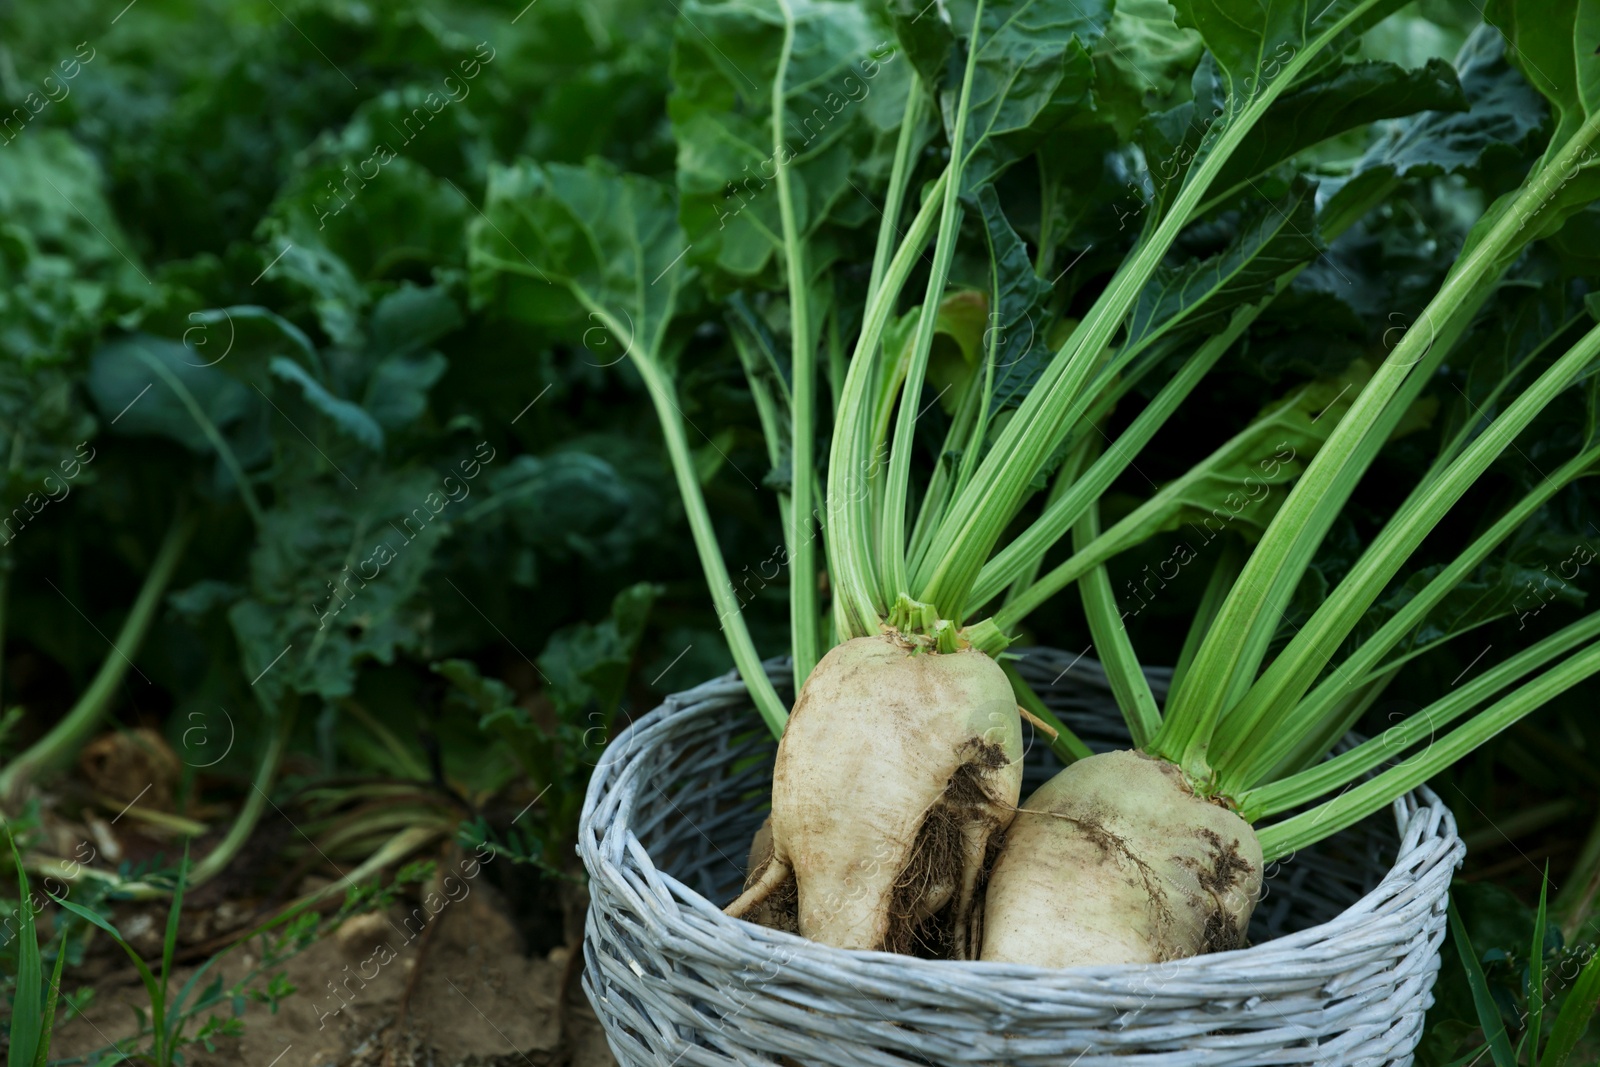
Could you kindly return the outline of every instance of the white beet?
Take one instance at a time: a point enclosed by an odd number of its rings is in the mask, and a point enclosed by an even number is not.
[[[1078,761],[1050,780],[1026,801],[1011,826],[987,886],[981,959],[1052,967],[1158,962],[1244,946],[1246,929],[1261,889],[1263,853],[1248,823],[1222,806],[1195,795],[1176,765],[1135,752],[1119,750]]]
[[[944,655],[917,648],[894,635],[849,640],[826,654],[803,685],[778,749],[773,786],[770,857],[754,871],[747,891],[727,909],[729,914],[758,916],[770,897],[794,883],[800,934],[841,948],[906,951],[929,948],[924,922],[937,916],[943,952],[969,958],[974,948],[971,926],[978,885],[991,838],[1010,822],[1021,790],[1021,722],[1009,681],[993,659],[973,650]],[[759,841],[752,857],[768,851]]]

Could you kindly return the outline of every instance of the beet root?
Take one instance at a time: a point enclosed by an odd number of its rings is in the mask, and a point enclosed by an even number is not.
[[[1249,824],[1227,808],[1195,794],[1176,765],[1134,751],[1104,753],[1076,762],[1046,783],[1021,806],[987,884],[981,959],[1052,967],[1158,962],[1244,946],[1247,925],[1261,891],[1263,852]]]
[[[1010,823],[1021,790],[1021,722],[1009,681],[993,659],[974,650],[941,655],[891,634],[850,640],[827,653],[802,687],[776,755],[769,847],[758,833],[747,890],[727,911],[783,927],[781,901],[792,890],[797,931],[809,938],[838,947],[970,958],[976,951],[975,917],[979,882],[993,838]]]

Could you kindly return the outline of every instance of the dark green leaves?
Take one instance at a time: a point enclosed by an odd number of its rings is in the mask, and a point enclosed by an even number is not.
[[[374,452],[382,451],[383,437],[380,426],[358,405],[335,396],[299,364],[285,357],[272,357],[270,368],[274,376],[299,390],[307,404],[338,430]]]
[[[1363,211],[1373,198],[1384,198],[1401,180],[1459,173],[1478,179],[1498,162],[1517,169],[1521,152],[1544,123],[1546,108],[1539,96],[1504,58],[1505,38],[1491,26],[1480,26],[1466,41],[1454,60],[1467,110],[1426,112],[1410,119],[1382,125],[1378,137],[1347,175],[1323,183],[1324,216],[1333,229],[1342,231],[1350,220],[1345,213]]]
[[[912,74],[887,25],[870,7],[850,0],[691,0],[683,5],[672,61],[673,92],[668,107],[678,145],[678,182],[683,230],[694,247],[689,259],[736,285],[767,275],[784,257],[776,173],[780,164],[789,169],[799,235],[809,238],[830,219],[848,215],[854,224],[877,223],[878,215],[861,198],[874,196],[886,177]],[[774,85],[783,70],[782,118],[774,132]],[[785,65],[786,13],[793,23]]]
[[[382,298],[375,308],[369,329],[369,349],[373,365],[362,399],[362,406],[376,423],[388,432],[410,426],[426,411],[428,392],[449,366],[444,356],[429,346],[464,323],[457,303],[439,287],[422,289],[408,284]]]
[[[494,274],[507,273],[532,280],[516,292],[531,314],[546,321],[591,320],[583,342],[610,364],[626,355],[653,360],[664,357],[663,344],[681,290],[693,275],[670,189],[649,179],[621,173],[597,160],[586,168],[526,163],[491,170],[484,220],[471,229],[471,254],[476,284],[482,289],[495,285]]]
[[[14,839],[7,834],[18,886],[21,923],[10,935],[18,940],[16,986],[12,1003],[8,1047],[8,1067],[33,1067],[40,1044],[48,1044],[48,1034],[39,1026],[43,1007],[43,974],[37,931],[35,900]]]
[[[1556,144],[1569,138],[1586,119],[1600,109],[1600,62],[1595,51],[1600,45],[1600,10],[1587,0],[1490,0],[1485,9],[1486,20],[1500,29],[1509,43],[1508,56],[1533,86],[1551,102],[1559,117],[1551,140]]]
[[[530,589],[550,577],[541,571],[541,562],[579,560],[603,569],[629,563],[641,549],[660,537],[669,536],[663,495],[655,491],[660,472],[654,456],[637,446],[625,450],[626,442],[591,437],[572,442],[568,448],[546,456],[516,456],[488,470],[482,486],[461,512],[461,533],[468,557],[499,559],[499,581]]]
[[[1490,26],[1482,26],[1470,36],[1454,60],[1467,108],[1455,113],[1433,113],[1390,126],[1363,158],[1357,169],[1363,171],[1382,163],[1398,177],[1469,172],[1479,167],[1486,152],[1514,153],[1543,123],[1545,109],[1538,96],[1505,59],[1505,38]]]
[[[977,0],[928,3],[918,0],[894,0],[895,28],[925,82],[939,94],[947,128],[952,130],[967,50],[975,38],[977,50],[969,115],[964,190],[970,190],[990,180],[1079,111],[1092,109],[1089,93],[1094,74],[1093,53],[1112,18],[1112,5],[1106,0],[985,0],[976,26]]]
[[[471,661],[449,659],[432,667],[454,685],[446,706],[471,713],[478,727],[499,739],[527,775],[543,809],[541,817],[526,821],[532,832],[520,851],[522,858],[563,876],[576,828],[588,772],[609,740],[634,657],[659,587],[644,582],[621,590],[612,602],[608,617],[596,623],[581,622],[553,633],[537,660],[540,690],[531,701],[522,701],[503,681],[483,677]]]
[[[1050,292],[1050,286],[1036,276],[1026,247],[1006,219],[993,186],[984,186],[977,195],[993,266],[993,284],[990,316],[984,332],[985,356],[994,363],[994,375],[990,406],[991,413],[1018,406],[1041,373],[1053,353],[1044,333],[1048,326],[1043,304]]]
[[[217,429],[229,430],[260,414],[264,402],[249,386],[214,367],[204,366],[193,349],[178,341],[136,333],[107,344],[93,358],[88,379],[89,390],[106,419],[113,434],[164,436],[198,453],[212,452],[213,440],[203,423],[195,419],[195,409]]]
[[[250,592],[228,612],[246,668],[256,687],[274,700],[289,690],[331,698],[350,695],[361,661],[392,662],[399,651],[421,652],[432,614],[418,598],[436,546],[460,512],[461,477],[444,478],[430,471],[411,469],[388,474],[362,475],[360,489],[326,483],[302,484],[266,512],[258,542],[250,557]]]
[[[1410,72],[1388,62],[1368,62],[1343,65],[1311,83],[1288,91],[1270,107],[1245,142],[1231,156],[1216,180],[1217,190],[1232,190],[1307,148],[1342,133],[1378,121],[1424,112],[1454,113],[1467,111],[1468,103],[1451,65],[1437,58]]]
[[[1545,549],[1544,556],[1550,562],[1540,563],[1537,557],[1529,560],[1501,559],[1489,561],[1447,593],[1413,632],[1395,646],[1395,657],[1404,657],[1497,619],[1515,615],[1521,628],[1533,622],[1550,605],[1581,606],[1585,600],[1585,590],[1558,575],[1562,562],[1575,569],[1575,560],[1587,556],[1568,556],[1564,561],[1552,545],[1512,545],[1513,553],[1533,547]],[[1414,572],[1407,580],[1384,594],[1372,606],[1353,639],[1358,642],[1389,619],[1444,569],[1442,565],[1431,565]],[[1553,562],[1559,571],[1549,570]],[[1571,547],[1565,542],[1561,551]]]
[[[1548,99],[1555,112],[1555,128],[1540,169],[1553,165],[1566,152],[1566,161],[1550,196],[1539,208],[1535,218],[1520,220],[1518,233],[1529,239],[1548,236],[1560,229],[1567,219],[1600,196],[1600,153],[1593,147],[1597,134],[1594,124],[1600,114],[1600,59],[1595,50],[1600,44],[1600,10],[1586,0],[1556,0],[1550,3],[1532,3],[1527,0],[1498,0],[1486,8],[1486,20],[1499,28],[1509,42],[1507,55],[1528,81]],[[1486,221],[1491,223],[1512,207],[1509,193],[1493,206]]]
[[[1353,13],[1364,21],[1402,6],[1402,0],[1210,0],[1175,0],[1179,25],[1197,29],[1221,69],[1227,87],[1230,113],[1236,113],[1283,72],[1299,51]]]
[[[106,199],[99,166],[88,152],[59,131],[32,127],[14,138],[15,122],[0,144],[0,437],[6,441],[5,459],[0,465],[0,514],[8,513],[31,495],[59,491],[60,465],[95,434],[96,424],[75,384],[82,372],[82,361],[103,318],[128,312],[155,290],[140,271],[132,242],[116,220]]]
[[[1208,54],[1202,57],[1191,78],[1191,98],[1169,109],[1149,115],[1136,132],[1144,166],[1139,180],[1150,187],[1140,194],[1149,199],[1156,210],[1146,212],[1140,222],[1148,230],[1164,217],[1167,207],[1177,195],[1190,168],[1200,156],[1215,123],[1225,112],[1223,92],[1214,58]]]
[[[365,172],[360,168],[367,160],[315,166],[296,176],[261,225],[261,266],[308,298],[322,328],[339,344],[360,345],[359,327],[371,304],[368,286],[420,265],[458,264],[464,259],[460,236],[476,214],[463,193],[407,157],[390,151],[377,155]],[[374,180],[361,179],[382,161]]]
[[[620,705],[631,661],[660,588],[645,582],[621,590],[613,600],[610,615],[599,623],[580,623],[553,634],[538,659],[546,684],[546,691],[560,715],[575,721],[588,710],[597,711],[608,724]]]
[[[1317,233],[1314,205],[1315,188],[1302,180],[1282,201],[1255,204],[1226,248],[1205,259],[1194,259],[1175,267],[1163,266],[1140,294],[1132,312],[1125,343],[1127,347],[1145,344],[1177,326],[1203,327],[1240,305],[1260,298],[1272,290],[1279,278],[1318,255],[1323,249]]]
[[[1127,141],[1135,127],[1152,108],[1161,107],[1191,73],[1203,48],[1197,31],[1177,26],[1174,11],[1168,0],[1118,0],[1111,20],[1094,54],[1095,73],[1094,88],[1096,109],[1115,126],[1120,140]]]
[[[1540,1063],[1542,1067],[1567,1067],[1578,1043],[1588,1030],[1600,998],[1600,954],[1591,954],[1579,973],[1566,997],[1558,1014]]]
[[[1496,1067],[1516,1067],[1516,1062],[1501,1014],[1487,983],[1481,963],[1458,913],[1452,903],[1449,909],[1449,924],[1456,949],[1466,973],[1473,1000]]]

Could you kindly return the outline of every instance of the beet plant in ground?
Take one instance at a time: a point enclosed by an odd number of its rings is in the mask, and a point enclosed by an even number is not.
[[[1495,3],[1455,58],[1410,69],[1362,55],[1362,37],[1402,6],[1390,0],[1297,3],[966,0],[869,6],[843,0],[705,0],[685,6],[672,59],[676,187],[606,167],[523,164],[496,170],[472,252],[479,294],[620,357],[641,377],[659,417],[698,551],[735,661],[779,743],[773,800],[746,891],[729,909],[837,946],[1064,966],[1168,959],[1239,945],[1268,863],[1372,813],[1600,667],[1600,615],[1542,633],[1376,740],[1323,760],[1406,663],[1512,610],[1506,593],[1528,569],[1527,537],[1600,461],[1594,371],[1600,340],[1581,304],[1594,272],[1567,228],[1590,233],[1600,184],[1600,63],[1581,42],[1600,37],[1600,8]],[[734,359],[745,373],[785,527],[796,704],[787,714],[742,620],[749,579],[730,576],[703,493],[707,431],[685,415],[683,383]],[[1045,720],[1068,770],[1020,805],[1021,702],[1042,709],[1002,661],[1022,622],[1073,585],[1123,710],[1133,748],[1094,757],[1060,722]],[[1135,654],[1107,563],[1184,525],[1229,543],[1190,610],[1194,622],[1165,708],[1158,707]],[[1131,476],[1157,440],[1180,465],[1162,486]],[[1267,393],[1222,379],[1251,364],[1300,381]],[[1495,335],[1532,290],[1543,303]],[[1226,406],[1196,413],[1196,397],[1220,395]]]

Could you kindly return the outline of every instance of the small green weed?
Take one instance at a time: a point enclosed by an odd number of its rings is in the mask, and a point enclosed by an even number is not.
[[[1498,948],[1480,954],[1474,947],[1460,914],[1452,903],[1449,918],[1453,941],[1467,980],[1484,1043],[1451,1063],[1453,1067],[1482,1062],[1485,1051],[1494,1067],[1568,1067],[1579,1044],[1588,1029],[1600,997],[1600,956],[1591,944],[1575,952],[1565,950],[1559,929],[1547,921],[1546,879],[1534,919],[1532,942],[1525,962]],[[1485,966],[1510,971],[1517,979],[1513,989],[1492,986]],[[1513,1046],[1511,1035],[1513,1030],[1521,1032]]]

